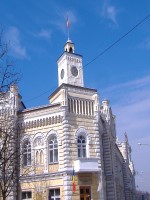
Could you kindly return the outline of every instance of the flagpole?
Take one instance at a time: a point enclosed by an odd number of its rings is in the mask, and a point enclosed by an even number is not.
[[[68,28],[68,41],[69,39],[69,26]]]
[[[66,27],[67,25],[68,33],[68,41],[69,39],[70,34],[69,30],[70,26],[70,22],[68,17],[67,15]]]

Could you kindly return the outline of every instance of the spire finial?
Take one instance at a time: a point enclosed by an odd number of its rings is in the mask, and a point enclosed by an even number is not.
[[[126,131],[124,134],[125,140],[125,142],[128,142],[128,137]]]
[[[67,19],[66,24],[68,32],[68,42],[70,40],[69,37],[69,33],[70,23],[68,15],[67,14]]]

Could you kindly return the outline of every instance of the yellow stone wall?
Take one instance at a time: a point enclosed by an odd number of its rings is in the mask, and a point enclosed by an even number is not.
[[[34,170],[34,174],[33,179],[28,180],[23,180],[27,182],[26,183],[22,181],[21,184],[21,191],[32,191],[32,199],[48,199],[48,190],[51,188],[60,188],[60,195],[62,200],[64,196],[64,186],[63,173],[62,176],[57,175],[60,170],[64,169],[64,148],[63,133],[64,135],[63,125],[62,121],[59,123],[55,123],[48,125],[40,126],[35,128],[31,128],[27,127],[21,130],[21,136],[29,135],[32,139],[32,143],[37,133],[42,133],[46,137],[48,133],[52,130],[56,131],[58,137],[59,147],[58,145],[59,155],[59,163],[53,164],[48,164],[47,168],[48,170],[46,173],[55,173],[54,178],[46,176],[44,181],[45,172],[44,171],[45,167],[45,163],[42,165],[35,165],[30,168],[30,171]],[[69,138],[70,142],[69,146],[70,158],[70,162],[73,168],[74,162],[78,157],[77,152],[77,144],[75,140],[75,135],[76,131],[80,128],[84,128],[86,131],[90,139],[89,144],[87,144],[88,148],[88,157],[96,157],[95,146],[95,133],[93,121],[94,120],[93,116],[82,116],[69,113],[67,118],[69,126],[69,131],[70,135]],[[91,186],[91,193],[93,200],[98,200],[98,194],[97,190],[98,186],[98,179],[97,174],[93,173],[81,173],[75,175],[76,188],[77,188],[76,192],[72,194],[72,200],[78,200],[80,197],[80,189],[79,191],[80,186]],[[24,113],[21,117],[26,120],[36,117],[44,116],[50,113],[56,115],[58,111],[59,115],[60,115],[61,106],[56,108],[47,110],[41,110],[34,112],[28,113]],[[85,97],[92,100],[92,97],[87,95],[81,95],[82,99]],[[36,192],[34,191],[38,191],[38,188],[43,191]],[[36,177],[42,175],[40,179]],[[61,115],[61,121],[63,118]],[[46,156],[48,160],[48,155],[46,155]],[[27,169],[23,169],[23,173],[24,171]],[[70,176],[71,178],[71,173]]]
[[[63,189],[63,179],[59,178],[56,180],[46,180],[38,181],[34,182],[36,181],[31,181],[24,183],[21,184],[21,191],[31,191],[32,193],[32,199],[38,200],[38,199],[42,200],[41,199],[45,200],[48,199],[48,189],[53,188],[58,188],[59,185],[60,191],[60,195],[62,199]]]

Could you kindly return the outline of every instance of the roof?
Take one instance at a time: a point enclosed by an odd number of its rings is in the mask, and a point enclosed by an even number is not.
[[[55,95],[60,89],[67,87],[74,88],[82,90],[88,90],[93,92],[97,92],[97,90],[95,89],[88,88],[74,85],[64,83],[60,85],[49,97],[49,99]]]
[[[58,106],[61,104],[59,103],[55,104],[49,105],[51,104],[49,104],[41,106],[29,108],[30,109],[25,109],[21,111],[19,111],[19,113],[23,113],[27,112],[40,110],[45,108],[49,108]]]

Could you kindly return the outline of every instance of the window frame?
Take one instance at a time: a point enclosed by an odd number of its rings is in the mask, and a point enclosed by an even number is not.
[[[31,159],[32,161],[31,157],[32,155],[31,151],[32,153],[31,143],[28,139],[24,141],[23,144],[23,165],[24,167],[31,166]]]
[[[54,164],[59,162],[58,159],[59,161],[58,156],[58,140],[56,135],[52,135],[49,137],[48,144],[48,160],[49,164]]]
[[[21,198],[23,200],[31,200],[32,198],[32,191],[22,191]],[[23,198],[23,194],[27,194],[25,196],[25,198]],[[29,192],[31,195],[31,197],[28,197]]]
[[[60,194],[60,188],[52,188],[48,190],[48,199],[57,200],[55,199],[59,200],[61,199]],[[51,195],[50,197],[50,191],[54,191],[54,196]],[[56,190],[59,190],[59,195],[56,195]],[[58,199],[58,198],[59,198],[60,199]]]
[[[87,156],[87,145],[86,136],[82,134],[80,134],[79,136],[78,134],[77,141],[77,146],[78,152],[77,150],[78,154],[78,158],[86,158]],[[79,142],[80,139],[81,142]]]

